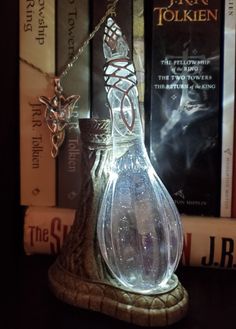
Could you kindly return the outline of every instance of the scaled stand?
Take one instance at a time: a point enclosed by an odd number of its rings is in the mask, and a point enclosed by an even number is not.
[[[188,305],[188,294],[179,281],[175,288],[167,293],[155,295],[145,295],[124,290],[111,275],[102,259],[99,249],[96,237],[96,226],[100,197],[103,195],[107,180],[108,170],[111,160],[111,152],[112,148],[110,122],[109,120],[82,119],[80,122],[81,136],[83,143],[83,155],[81,172],[83,173],[83,184],[81,196],[81,202],[78,209],[74,223],[64,245],[61,253],[53,265],[49,268],[49,279],[50,285],[55,295],[60,299],[65,302],[75,306],[100,312],[131,323],[144,326],[164,326],[169,325],[178,321],[185,316]]]

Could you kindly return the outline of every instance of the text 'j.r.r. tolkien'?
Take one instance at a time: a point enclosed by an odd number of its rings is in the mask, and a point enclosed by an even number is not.
[[[153,12],[155,15],[155,21],[157,26],[162,26],[167,23],[172,22],[180,23],[187,22],[201,22],[218,21],[218,9],[208,9],[209,4],[209,0],[168,0],[165,6],[158,6],[154,7]]]

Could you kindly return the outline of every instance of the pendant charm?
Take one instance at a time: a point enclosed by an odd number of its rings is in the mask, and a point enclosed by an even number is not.
[[[59,78],[55,78],[55,95],[50,99],[44,96],[39,97],[39,101],[46,106],[45,113],[45,119],[48,127],[51,133],[51,139],[52,145],[51,154],[53,158],[56,158],[59,152],[59,148],[63,143],[65,136],[65,127],[69,124],[74,107],[80,97],[79,95],[72,95],[66,98],[62,94],[63,89],[62,89]]]

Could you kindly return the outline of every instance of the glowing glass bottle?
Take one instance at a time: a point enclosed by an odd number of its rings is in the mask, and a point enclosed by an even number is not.
[[[139,109],[137,82],[133,64],[128,57],[128,46],[119,26],[110,17],[106,24],[103,42],[104,54],[106,61],[104,72],[105,86],[112,119],[113,157],[110,175],[100,208],[97,225],[97,235],[102,256],[111,272],[121,285],[125,289],[144,294],[153,294],[165,292],[175,287],[178,281],[177,277],[173,274],[181,256],[183,243],[181,222],[175,204],[161,181],[152,167],[145,148]]]

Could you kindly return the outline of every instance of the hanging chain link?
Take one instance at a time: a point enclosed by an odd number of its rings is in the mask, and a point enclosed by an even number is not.
[[[108,8],[105,14],[101,19],[94,29],[90,34],[88,38],[84,41],[81,47],[80,46],[76,53],[68,64],[65,65],[59,77],[61,79],[66,76],[75,63],[81,55],[86,47],[87,47],[90,41],[100,29],[103,24],[107,18],[108,16],[112,16],[116,15],[116,8],[117,2],[120,0],[114,0],[111,5],[108,5]]]
[[[104,15],[100,20],[98,24],[94,27],[94,30],[90,33],[88,37],[83,43],[81,46],[79,46],[71,60],[66,63],[57,78],[61,80],[63,78],[64,78],[73,67],[73,66],[77,61],[90,42],[94,37],[101,27],[109,15],[110,16],[115,16],[116,14],[116,6],[119,0],[114,0],[112,3],[108,4],[107,9]],[[55,79],[57,77],[54,75],[44,71],[40,68],[27,60],[21,57],[20,56],[20,61],[24,63],[32,68],[36,70],[46,77],[50,81]]]
[[[42,74],[51,82],[53,79],[54,85],[55,94],[52,98],[48,98],[44,96],[39,97],[39,101],[46,106],[45,113],[45,120],[49,129],[51,133],[51,143],[52,145],[51,154],[53,158],[57,157],[60,147],[63,143],[65,136],[65,130],[66,126],[70,123],[71,117],[76,103],[81,96],[76,95],[72,95],[66,98],[63,95],[63,89],[61,85],[61,81],[68,73],[73,67],[91,40],[99,30],[106,19],[110,16],[116,16],[116,6],[119,0],[112,1],[108,0],[107,10],[104,15],[94,29],[89,35],[85,41],[79,46],[71,60],[66,63],[63,68],[61,72],[58,76],[48,73],[26,60],[22,58],[20,58],[21,61]]]

